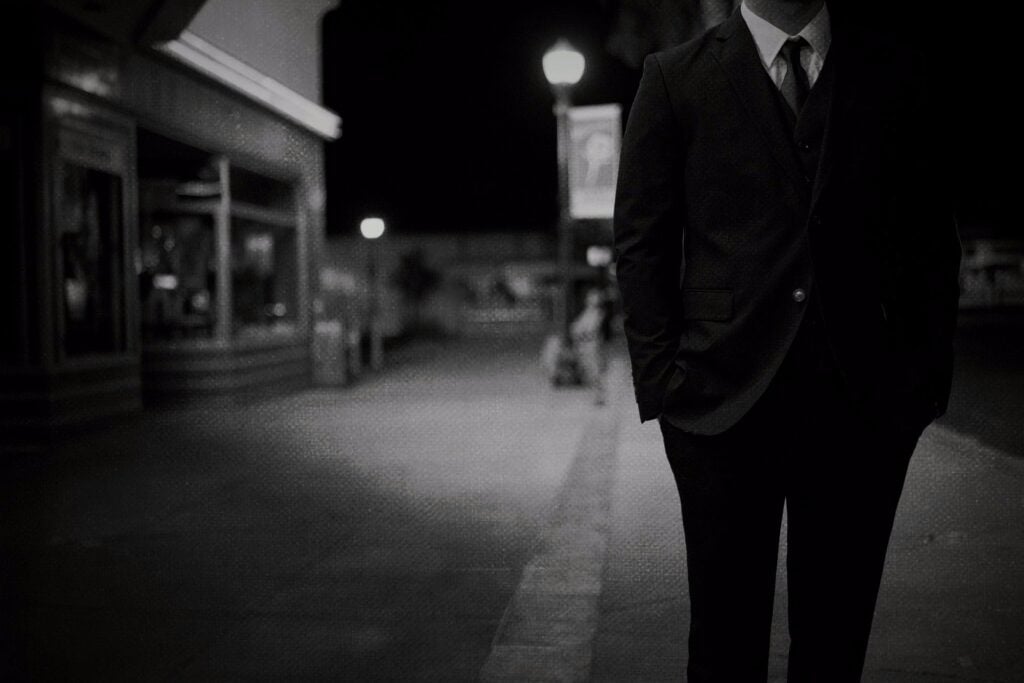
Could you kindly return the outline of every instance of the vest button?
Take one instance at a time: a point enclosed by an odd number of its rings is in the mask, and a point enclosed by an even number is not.
[[[806,291],[802,288],[796,288],[792,293],[792,297],[795,302],[800,303],[804,302],[806,299]]]

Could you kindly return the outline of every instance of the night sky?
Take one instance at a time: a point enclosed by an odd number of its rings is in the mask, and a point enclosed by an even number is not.
[[[429,2],[345,0],[324,20],[324,102],[344,118],[343,139],[328,146],[328,218],[331,234],[354,234],[359,218],[369,214],[383,215],[395,232],[551,229],[557,216],[554,118],[551,112],[552,98],[540,66],[541,55],[562,35],[587,56],[587,72],[573,95],[576,104],[621,103],[627,112],[640,75],[603,49],[611,27],[610,4],[592,0],[528,0],[510,3],[485,3],[467,0],[435,0]],[[957,170],[963,235],[1020,236],[1016,214],[1021,143],[1021,110],[1013,85],[1019,81],[1012,24],[987,18],[974,28],[965,14],[915,13],[921,5],[885,4],[885,26],[901,28],[908,40],[928,50],[946,76],[947,91],[942,99],[952,126],[945,144]],[[876,22],[867,3],[853,4],[863,21]]]

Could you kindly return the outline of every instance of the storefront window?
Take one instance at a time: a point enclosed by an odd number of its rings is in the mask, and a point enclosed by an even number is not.
[[[217,220],[224,189],[217,158],[209,153],[140,128],[138,132],[139,201],[140,205],[139,238],[136,268],[139,278],[140,315],[143,341],[149,343],[212,339],[216,336],[218,263],[217,252]]]
[[[298,299],[296,235],[294,230],[243,219],[234,219],[232,226],[232,275],[234,328],[237,336],[242,338],[269,332],[286,332],[294,330]]]
[[[58,176],[59,188],[58,243],[63,309],[63,342],[65,353],[69,356],[116,352],[123,348],[122,331],[123,304],[122,279],[123,268],[121,234],[122,228],[122,182],[120,177],[107,172],[70,163],[62,163]]]
[[[298,303],[298,272],[297,227],[294,203],[294,189],[293,184],[234,165],[231,169],[231,246],[233,314],[233,332],[238,339],[295,331]]]
[[[299,229],[292,183],[233,165],[228,158],[207,152],[141,129],[138,134],[140,181],[140,234],[137,261],[144,342],[152,343],[212,340],[221,345],[236,340],[258,340],[296,330],[299,302]]]
[[[151,341],[213,337],[216,318],[216,247],[213,216],[209,214],[190,215],[159,212],[144,216],[140,228],[140,298],[142,309],[142,328],[144,341]]]

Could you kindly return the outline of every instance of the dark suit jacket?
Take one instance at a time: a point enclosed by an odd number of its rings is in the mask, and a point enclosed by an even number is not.
[[[851,397],[871,415],[917,429],[944,411],[949,393],[961,250],[942,167],[944,144],[929,97],[924,60],[901,44],[844,27],[833,13],[833,42],[827,58],[836,75],[817,177],[808,183],[784,118],[778,115],[777,93],[761,62],[739,12],[697,40],[648,57],[624,135],[615,213],[617,269],[637,401],[642,421],[662,415],[677,426],[696,433],[720,433],[739,420],[761,396],[780,365],[810,305],[820,305],[824,328]],[[797,288],[812,295],[800,303],[793,294]]]

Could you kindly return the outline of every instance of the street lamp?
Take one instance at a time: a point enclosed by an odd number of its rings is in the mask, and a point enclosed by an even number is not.
[[[562,290],[559,304],[556,308],[556,318],[561,338],[560,351],[552,380],[557,385],[579,382],[578,360],[570,332],[572,309],[572,250],[573,246],[571,217],[569,206],[569,150],[568,111],[571,104],[571,90],[582,78],[585,68],[585,58],[565,40],[561,39],[543,56],[542,65],[545,76],[551,87],[555,100],[553,111],[556,118],[557,136],[559,217],[559,240],[558,253]]]
[[[379,325],[380,293],[377,240],[385,233],[385,221],[378,217],[366,217],[360,223],[360,232],[367,244],[367,256],[368,278],[370,290],[369,314],[370,356],[370,368],[376,371],[381,369],[383,352],[382,345],[382,337]]]
[[[362,220],[360,224],[360,231],[363,237],[369,240],[375,240],[381,237],[385,231],[385,224],[382,218],[370,217]]]

